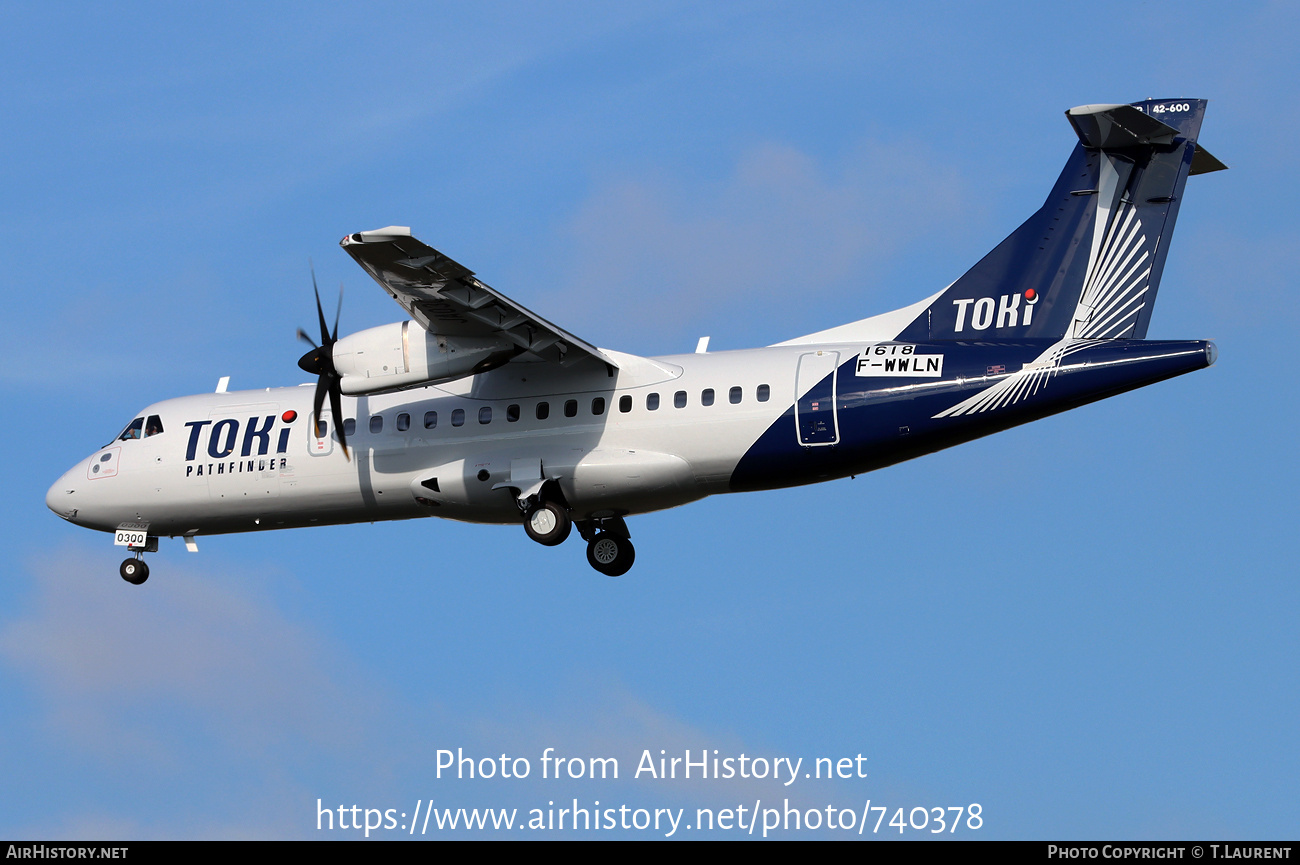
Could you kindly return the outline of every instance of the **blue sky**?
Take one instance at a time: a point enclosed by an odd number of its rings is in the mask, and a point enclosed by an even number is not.
[[[442,806],[547,808],[547,801],[695,810],[753,803],[845,808],[983,805],[984,838],[1292,838],[1300,762],[1295,511],[1294,265],[1299,14],[1289,4],[981,7],[967,4],[455,5],[115,7],[9,5],[0,56],[5,310],[0,384],[18,440],[7,462],[3,510],[9,529],[0,595],[0,836],[49,838],[356,837],[316,831],[316,802],[406,811],[431,796]],[[637,567],[617,581],[595,575],[576,542],[545,550],[514,529],[425,521],[206,538],[197,556],[165,541],[144,588],[123,584],[109,539],[60,522],[42,503],[47,486],[150,402],[186,393],[298,383],[296,327],[313,323],[308,259],[325,285],[346,284],[343,331],[396,321],[401,313],[335,245],[345,232],[403,223],[501,291],[597,345],[644,354],[762,345],[907,304],[948,284],[1039,206],[1074,143],[1066,107],[1151,97],[1210,98],[1201,141],[1233,170],[1190,180],[1149,336],[1217,340],[1216,367],[851,481],[714,499],[633,520]],[[643,749],[773,757],[868,757],[866,780],[654,782],[629,778]],[[439,748],[529,758],[530,779],[458,781],[435,776]],[[620,781],[541,780],[543,750],[621,758]]]

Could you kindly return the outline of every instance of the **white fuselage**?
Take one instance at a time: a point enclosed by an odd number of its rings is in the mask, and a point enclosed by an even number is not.
[[[819,347],[802,345],[645,359],[620,354],[618,370],[590,364],[583,370],[565,370],[548,363],[518,363],[446,384],[343,400],[350,458],[343,453],[328,408],[321,413],[329,432],[318,440],[311,419],[313,387],[305,386],[187,396],[155,403],[139,414],[161,419],[163,433],[112,441],[65,474],[49,491],[49,507],[78,524],[109,531],[126,522],[148,523],[150,534],[176,536],[431,516],[481,522],[518,523],[516,493],[535,477],[555,481],[577,517],[620,516],[675,506],[727,489],[731,473],[746,450],[794,403],[798,359]],[[841,357],[861,347],[837,345]]]

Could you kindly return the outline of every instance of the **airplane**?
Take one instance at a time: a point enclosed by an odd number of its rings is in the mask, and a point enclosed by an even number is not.
[[[1187,177],[1227,168],[1197,143],[1206,100],[1162,99],[1126,104],[1083,105],[1065,112],[1078,141],[1043,206],[953,284],[910,306],[760,348],[711,352],[704,337],[694,353],[645,358],[594,346],[517,304],[399,225],[348,234],[340,245],[409,315],[402,321],[338,337],[338,313],[331,331],[316,291],[320,339],[298,362],[316,384],[227,393],[225,378],[214,393],[165,400],[142,409],[119,435],[66,472],[47,493],[47,507],[72,524],[107,532],[129,552],[119,574],[134,585],[149,578],[143,553],[156,551],[159,537],[181,537],[192,552],[200,535],[424,517],[519,525],[539,545],[558,546],[577,528],[592,568],[610,577],[626,574],[636,557],[625,518],[723,493],[797,486],[861,474],[1211,365],[1217,352],[1211,341],[1152,341],[1145,338]]]

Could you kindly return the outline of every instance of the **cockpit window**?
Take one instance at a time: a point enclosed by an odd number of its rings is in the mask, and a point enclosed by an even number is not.
[[[151,415],[146,420],[144,437],[148,437],[163,433],[163,425],[159,416],[155,415]]]
[[[133,420],[119,436],[117,440],[122,441],[141,439],[144,422],[144,417],[140,417]]]

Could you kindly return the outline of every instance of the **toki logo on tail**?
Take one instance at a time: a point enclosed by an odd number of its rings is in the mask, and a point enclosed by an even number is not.
[[[952,300],[956,315],[953,333],[959,333],[966,329],[968,323],[973,330],[982,331],[992,327],[999,328],[1027,326],[1032,323],[1034,309],[1040,297],[1035,289],[1030,288],[1022,293],[1003,294],[995,301],[993,297],[971,298],[961,298]]]

